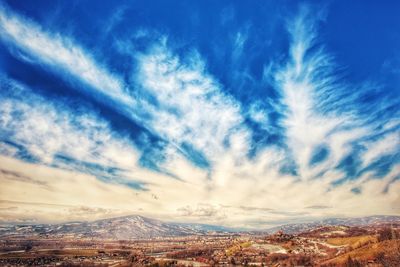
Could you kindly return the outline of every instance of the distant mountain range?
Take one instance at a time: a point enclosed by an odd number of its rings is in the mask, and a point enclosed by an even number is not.
[[[90,222],[74,222],[59,224],[18,225],[6,225],[0,226],[0,236],[49,236],[51,237],[64,236],[105,239],[127,240],[128,239],[141,239],[163,237],[214,234],[233,234],[240,231],[233,229],[220,226],[201,224],[179,223],[164,222],[159,220],[152,219],[137,215],[98,220]],[[306,223],[284,225],[257,232],[252,231],[248,233],[272,233],[279,230],[289,233],[293,233],[307,231],[320,226],[324,226],[345,225],[349,226],[391,223],[395,222],[400,223],[400,216],[370,216],[359,218],[334,218],[318,221]]]
[[[136,215],[99,220],[88,222],[72,222],[59,224],[15,225],[6,225],[0,226],[0,236],[11,235],[37,235],[60,236],[70,236],[105,239],[138,239],[173,236],[200,235],[215,233],[231,232],[233,231],[225,227],[203,224],[175,223],[165,222]]]
[[[326,226],[335,226],[339,225],[352,226],[358,226],[375,225],[395,223],[400,223],[400,216],[392,216],[378,215],[376,216],[372,216],[356,218],[330,218],[322,220],[304,223],[292,224],[288,224],[270,228],[265,231],[268,233],[272,233],[281,230],[286,233],[298,233],[311,230],[317,227]]]

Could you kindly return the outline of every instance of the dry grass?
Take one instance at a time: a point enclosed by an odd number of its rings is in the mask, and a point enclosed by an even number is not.
[[[348,246],[354,249],[358,248],[365,245],[369,243],[375,243],[378,241],[376,236],[370,235],[364,235],[364,236],[344,237],[335,238],[331,238],[327,239],[327,243],[331,245],[340,246]]]
[[[242,242],[244,243],[237,244],[232,246],[226,250],[226,254],[229,256],[235,255],[234,254],[238,251],[239,251],[244,248],[250,247],[253,244],[250,242]]]
[[[347,261],[349,257],[360,261],[364,261],[372,260],[377,258],[379,254],[383,254],[385,258],[397,259],[396,258],[400,260],[400,240],[387,240],[377,243],[369,244],[346,253],[340,255],[332,259],[323,262],[323,265],[327,264],[331,264],[342,265]]]

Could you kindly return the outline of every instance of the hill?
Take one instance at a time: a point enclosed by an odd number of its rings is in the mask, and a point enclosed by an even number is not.
[[[212,226],[197,224],[186,224],[170,223],[144,217],[137,215],[128,216],[106,219],[98,220],[90,222],[74,222],[59,224],[18,225],[8,226],[3,226],[0,230],[0,235],[34,235],[63,236],[71,236],[91,238],[124,240],[131,239],[139,239],[174,236],[199,235],[209,232],[207,229],[213,229]],[[219,229],[217,226],[215,229]]]

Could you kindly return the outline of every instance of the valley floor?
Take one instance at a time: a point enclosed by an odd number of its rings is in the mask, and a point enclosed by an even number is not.
[[[50,236],[30,236],[12,235],[2,238],[0,242],[0,266],[23,266],[30,265],[53,266],[222,266],[246,265],[251,266],[396,266],[400,266],[400,227],[391,225],[381,226],[356,227],[338,226],[322,227],[294,235],[289,234],[279,231],[272,235],[228,234],[220,234],[157,238],[144,240],[101,240],[93,238],[84,238],[77,236],[64,236],[55,238]]]

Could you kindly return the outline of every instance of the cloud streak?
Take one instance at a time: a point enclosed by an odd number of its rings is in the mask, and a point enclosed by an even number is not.
[[[154,130],[166,139],[179,144],[185,149],[192,149],[200,151],[209,159],[213,160],[223,153],[233,134],[241,130],[243,119],[240,113],[240,104],[232,98],[222,92],[220,84],[210,75],[205,70],[206,66],[197,52],[191,52],[184,60],[175,55],[167,48],[164,40],[153,48],[147,53],[138,56],[139,70],[136,82],[143,87],[146,98],[142,98],[140,102],[141,109],[149,114],[149,123]]]
[[[78,169],[83,172],[87,171],[87,167],[82,163],[86,162],[86,166],[95,165],[98,174],[106,177],[115,176],[107,170],[120,170],[117,177],[123,179],[125,171],[134,169],[138,160],[138,153],[131,141],[113,131],[107,122],[99,118],[96,113],[89,111],[83,107],[75,110],[60,103],[51,103],[31,91],[21,84],[3,78],[0,85],[3,95],[1,101],[0,114],[1,140],[0,145],[3,149],[3,153],[9,156],[20,158],[28,161],[71,169]],[[72,159],[76,162],[75,166],[70,162],[64,165],[62,159]]]
[[[10,44],[19,48],[30,58],[34,61],[40,64],[45,64],[69,74],[100,91],[106,95],[123,102],[130,103],[130,99],[126,98],[123,91],[123,82],[114,75],[99,65],[89,53],[80,47],[72,40],[55,33],[46,32],[37,24],[16,14],[0,5],[0,16],[1,34],[2,38]]]
[[[263,62],[263,77],[247,77],[255,83],[265,85],[265,97],[247,101],[235,95],[213,69],[201,49],[179,47],[174,37],[151,30],[142,30],[140,37],[116,41],[125,49],[131,62],[128,73],[114,73],[96,56],[78,42],[78,38],[68,37],[46,29],[2,6],[0,13],[0,36],[12,53],[16,49],[23,53],[19,60],[33,62],[43,70],[49,70],[68,83],[71,90],[82,91],[90,98],[100,102],[127,121],[141,126],[149,132],[129,132],[129,127],[120,132],[100,107],[83,105],[61,96],[50,98],[5,75],[1,78],[0,113],[1,195],[14,201],[17,209],[0,211],[0,217],[30,219],[35,214],[20,215],[28,209],[21,202],[55,203],[51,210],[45,205],[35,207],[39,220],[49,220],[49,214],[67,214],[62,218],[83,218],[87,213],[98,217],[134,213],[165,219],[202,222],[244,227],[265,227],[278,222],[341,216],[359,216],[376,213],[387,214],[399,213],[400,171],[400,147],[398,101],[370,80],[360,85],[349,82],[339,72],[333,57],[317,37],[320,24],[325,15],[310,16],[311,8],[303,5],[294,17],[287,21],[288,49],[278,60]],[[252,24],[246,23],[232,40],[232,61],[244,63],[253,37]],[[130,9],[124,7],[113,19],[116,23],[105,30],[107,35],[118,27],[123,13]],[[233,74],[232,79],[242,91],[246,89],[240,79],[251,74],[249,67],[244,75]],[[151,158],[156,166],[143,163],[143,158]],[[44,192],[49,185],[53,190]]]

